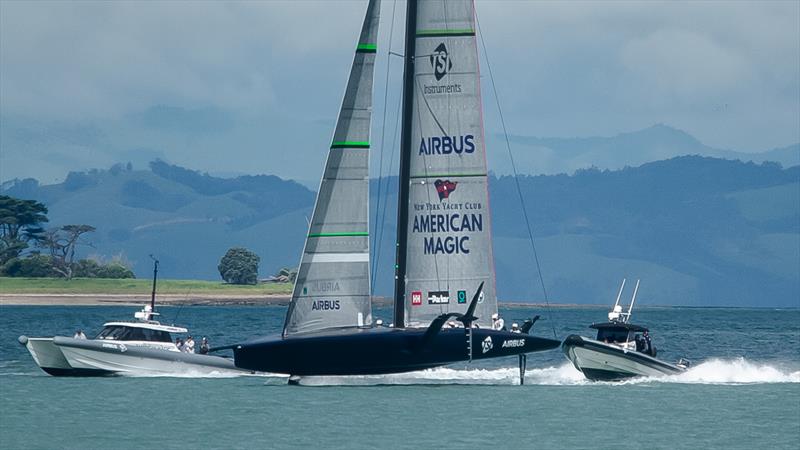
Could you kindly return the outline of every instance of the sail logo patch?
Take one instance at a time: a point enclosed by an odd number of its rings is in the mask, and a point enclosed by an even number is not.
[[[454,213],[450,214],[437,214],[415,215],[412,226],[412,233],[431,234],[423,237],[423,254],[470,254],[469,243],[470,237],[455,233],[478,232],[483,232],[482,214],[467,213],[467,214]],[[444,237],[433,235],[439,233],[448,234]]]
[[[455,191],[457,186],[457,182],[453,182],[446,180],[437,179],[434,183],[436,190],[440,200],[449,198],[451,192]]]
[[[330,292],[339,291],[340,287],[338,281],[315,281],[312,286],[313,290],[317,292]]]
[[[449,53],[444,43],[440,43],[430,56],[430,62],[434,72],[437,81],[440,81],[452,68],[452,62],[449,57]]]
[[[443,84],[439,84],[446,75],[450,74],[453,67],[452,58],[445,44],[442,42],[432,51],[429,58],[431,66],[436,83],[431,85],[423,84],[423,95],[443,95],[458,94],[462,93],[462,86],[459,82],[453,83],[449,83],[450,77],[447,78],[448,82]]]
[[[467,302],[467,298],[466,291],[464,290],[460,290],[458,291],[457,292],[457,300],[458,304],[466,304]]]
[[[312,310],[326,311],[335,310],[340,310],[340,300],[316,300],[312,302]]]
[[[411,294],[411,304],[417,306],[422,304],[422,292],[420,291],[413,291]]]
[[[441,155],[460,154],[464,153],[469,154],[475,151],[474,135],[470,134],[458,136],[434,136],[426,138],[422,136],[418,154],[421,155]]]
[[[439,304],[449,304],[449,291],[429,291],[428,294],[428,304],[434,305]]]
[[[492,336],[487,336],[483,341],[481,345],[482,345],[482,353],[486,353],[493,349],[493,343],[491,337]]]

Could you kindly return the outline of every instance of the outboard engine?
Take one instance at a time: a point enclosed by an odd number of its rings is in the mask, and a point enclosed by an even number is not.
[[[676,364],[677,367],[684,369],[688,369],[691,365],[691,361],[687,359],[683,358],[680,358]]]

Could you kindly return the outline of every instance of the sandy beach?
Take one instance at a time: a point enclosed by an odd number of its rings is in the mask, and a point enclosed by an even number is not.
[[[150,300],[150,295],[126,294],[0,294],[0,306],[13,305],[56,305],[79,306],[115,305],[142,305]],[[287,295],[227,295],[223,294],[203,295],[178,295],[164,294],[157,296],[157,304],[162,305],[173,305],[177,306],[184,305],[287,305],[291,297]]]

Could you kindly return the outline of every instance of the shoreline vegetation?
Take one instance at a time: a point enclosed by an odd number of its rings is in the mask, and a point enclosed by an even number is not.
[[[11,305],[28,306],[43,305],[66,306],[92,306],[105,305],[138,306],[149,301],[152,287],[152,279],[117,279],[77,278],[70,280],[58,278],[22,278],[0,277],[0,306]],[[289,305],[293,283],[260,283],[256,285],[233,285],[222,282],[198,280],[177,280],[158,280],[156,297],[158,305],[165,306],[201,305],[209,306],[218,305]],[[546,307],[543,303],[513,301],[501,302],[502,307]],[[550,303],[550,307],[589,308],[608,307],[604,305],[586,305]],[[376,296],[372,298],[374,305],[380,307],[391,305],[391,298]]]
[[[0,277],[0,305],[139,305],[150,300],[153,279],[119,279],[77,278],[70,280],[58,278],[20,278]],[[292,283],[262,283],[255,285],[235,285],[222,282],[198,280],[180,280],[158,279],[156,298],[159,305],[205,305],[238,304],[271,305],[287,304],[291,295]]]

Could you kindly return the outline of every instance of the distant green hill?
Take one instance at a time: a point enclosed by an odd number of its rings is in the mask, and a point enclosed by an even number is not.
[[[550,301],[569,303],[611,303],[622,278],[642,278],[641,304],[800,306],[800,166],[785,169],[775,163],[758,164],[688,155],[614,171],[581,170],[572,175],[522,176],[519,181],[531,221]],[[113,255],[122,252],[133,264],[137,275],[145,277],[150,271],[150,252],[160,257],[164,278],[218,279],[216,264],[230,246],[246,246],[262,256],[262,276],[298,262],[315,194],[297,183],[269,176],[219,178],[154,161],[149,171],[131,171],[124,167],[70,174],[63,184],[41,186],[32,179],[4,183],[3,194],[43,201],[50,209],[51,224],[88,223],[98,228],[91,238],[94,248],[83,247],[84,254]],[[513,177],[491,179],[491,200],[498,292],[502,300],[541,301],[542,296]],[[372,180],[373,209],[371,219],[373,239],[383,235],[379,246],[372,248],[379,261],[375,280],[376,294],[390,295],[393,273],[397,179],[383,180],[381,203],[387,206],[384,220],[374,212],[378,181]]]

